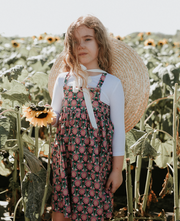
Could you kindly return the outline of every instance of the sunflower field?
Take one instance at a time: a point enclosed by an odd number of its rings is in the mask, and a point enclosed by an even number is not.
[[[20,217],[22,213],[25,215],[25,220],[46,220],[47,204],[51,194],[50,173],[50,147],[56,134],[56,129],[46,124],[54,116],[49,107],[51,100],[48,90],[48,76],[53,65],[56,59],[63,50],[64,35],[60,36],[48,35],[45,33],[38,37],[36,36],[22,38],[8,37],[4,37],[0,35],[0,180],[3,177],[8,177],[9,183],[6,187],[0,185],[0,193],[7,193],[9,213]],[[176,193],[176,199],[174,195],[174,219],[178,221],[179,217],[180,195],[180,181],[178,184],[178,172],[180,168],[180,156],[179,117],[180,107],[179,103],[180,91],[180,31],[177,31],[176,36],[148,32],[144,33],[133,33],[125,37],[110,35],[115,38],[126,43],[134,49],[141,57],[147,67],[149,72],[150,88],[149,100],[147,108],[142,118],[134,128],[126,134],[126,155],[124,161],[124,169],[126,173],[127,207],[114,212],[114,219],[119,218],[132,220],[134,216],[140,219],[144,217],[149,217],[148,211],[152,202],[156,204],[157,198],[153,191],[152,186],[151,173],[154,165],[161,169],[167,168],[167,172],[160,195],[162,198],[169,194]],[[138,191],[141,168],[143,159],[148,163],[146,184],[143,196],[140,196]],[[130,165],[136,165],[135,176],[136,174],[134,196],[132,196],[131,175]],[[164,220],[166,215],[161,212],[157,219]]]

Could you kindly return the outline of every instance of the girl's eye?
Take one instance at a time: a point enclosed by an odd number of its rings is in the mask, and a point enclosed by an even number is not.
[[[92,39],[86,39],[86,41],[90,41]]]

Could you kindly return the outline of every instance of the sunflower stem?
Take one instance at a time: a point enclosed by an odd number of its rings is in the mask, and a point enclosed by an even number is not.
[[[50,123],[50,132],[49,145],[49,149],[48,160],[47,171],[46,178],[46,182],[44,194],[42,202],[41,211],[40,215],[42,216],[43,212],[44,214],[44,209],[46,201],[46,198],[48,190],[49,183],[50,177],[50,165],[51,149],[51,141],[52,131],[52,127]]]
[[[179,184],[179,191],[178,200],[179,202],[178,201],[179,205],[179,209],[180,207],[180,181]],[[179,218],[180,216],[180,210],[179,212]]]
[[[142,207],[142,208],[145,213],[146,208],[148,193],[149,191],[150,181],[152,174],[152,169],[153,169],[152,167],[153,163],[153,159],[151,158],[149,158],[148,172],[147,175],[145,189],[143,202]],[[151,145],[154,146],[155,142],[156,134],[156,130],[153,134],[151,142]]]
[[[16,213],[19,203],[23,200],[23,197],[21,197],[18,201],[16,205],[14,210],[13,221],[15,221]]]
[[[22,191],[22,182],[24,178],[25,175],[25,171],[23,161],[24,152],[23,151],[23,143],[21,135],[21,124],[20,109],[17,105],[15,108],[15,109],[17,112],[17,138],[19,150],[19,163],[20,173],[21,189]],[[26,211],[26,205],[24,201],[25,200],[21,200],[23,201],[24,211]],[[25,217],[25,221],[29,221],[29,219],[28,218],[24,216]]]
[[[38,157],[38,141],[39,133],[39,129],[38,125],[36,125],[35,130],[35,148],[36,146],[35,151],[35,156]]]
[[[178,196],[178,177],[177,160],[177,156],[176,149],[177,145],[176,140],[176,129],[177,131],[176,125],[176,121],[177,105],[177,88],[178,84],[176,82],[175,84],[174,98],[173,107],[173,164],[174,172],[173,176],[174,190],[174,215],[175,221],[179,220],[179,213]]]
[[[17,179],[17,154],[15,151],[14,165],[13,178],[13,182],[16,183]],[[15,188],[13,188],[12,195],[13,195],[14,203],[14,208],[16,204],[16,197],[17,189]]]
[[[130,159],[128,157],[126,160],[126,185],[127,199],[128,215],[128,219],[129,221],[133,221],[133,203],[132,190],[131,175],[130,163]]]
[[[29,136],[31,137],[32,134],[33,126],[30,127]]]
[[[138,205],[139,189],[140,185],[139,187],[140,174],[141,170],[142,159],[141,155],[138,155],[137,158],[135,172],[135,186],[134,193],[135,197],[134,195],[135,201],[135,209],[138,209]],[[144,124],[146,111],[145,111],[141,119],[140,120],[140,130],[143,131],[144,129]]]

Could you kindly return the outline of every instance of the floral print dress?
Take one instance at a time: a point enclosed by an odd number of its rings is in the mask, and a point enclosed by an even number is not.
[[[107,219],[112,217],[113,207],[113,193],[110,192],[110,187],[107,191],[105,189],[107,181],[112,169],[112,139],[114,132],[114,126],[110,119],[110,106],[100,101],[101,87],[107,74],[103,72],[96,88],[90,88],[90,93],[92,101],[92,105],[98,128],[94,129],[91,125],[84,98],[82,88],[77,92],[73,92],[73,86],[67,86],[67,82],[70,75],[66,75],[64,83],[64,98],[62,102],[62,107],[58,124],[55,140],[52,146],[52,158],[53,184],[52,207],[53,211],[63,213],[65,218],[69,218],[72,220],[78,220],[94,221]]]

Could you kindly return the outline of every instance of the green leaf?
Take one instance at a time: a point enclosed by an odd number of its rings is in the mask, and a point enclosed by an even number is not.
[[[140,151],[138,144],[137,147],[135,144],[137,144],[136,142],[142,137],[147,134],[143,131],[134,129],[132,129],[127,133],[126,134],[126,141],[127,149],[130,149],[133,153],[135,157],[136,155],[140,154],[140,153],[141,149]],[[127,155],[126,153],[127,157],[129,157],[128,154]]]
[[[44,72],[49,69],[47,59],[47,57],[43,55],[36,55],[38,56],[29,57],[27,60],[27,64],[33,68],[34,70],[43,71],[41,72],[45,71]]]
[[[48,75],[42,72],[36,72],[31,78],[32,83],[37,84],[38,84],[38,85],[41,89],[45,87],[47,87],[48,81]]]
[[[3,60],[4,64],[8,64],[8,65],[16,63],[14,62],[16,61],[20,58],[18,58],[18,53],[16,52],[12,52],[14,53],[11,53],[9,57],[5,59],[4,58],[4,62]]]
[[[36,220],[40,221],[40,214],[41,206],[45,188],[46,178],[46,170],[42,168],[39,172],[35,173],[27,173],[22,183],[22,192],[23,198],[26,203],[26,207],[25,216],[31,220]],[[48,187],[48,193],[46,199],[47,200],[51,194],[52,188],[50,184]]]
[[[142,144],[142,157],[148,157],[154,159],[160,154],[146,141]]]
[[[8,70],[3,73],[3,76],[7,77],[10,83],[12,80],[13,79],[17,80],[18,76],[20,76],[22,71],[24,68],[25,67],[21,65],[17,65]]]
[[[157,152],[160,152],[160,155],[154,160],[158,167],[161,168],[165,168],[167,167],[167,163],[171,164],[173,160],[172,157],[173,148],[172,144],[172,140],[168,140],[164,143],[162,143],[157,137],[155,140],[155,144],[154,148],[155,148]]]
[[[140,134],[142,135],[130,148],[134,154],[135,155],[142,155],[142,157],[149,157],[154,159],[158,154],[156,150],[153,148],[147,140],[148,138],[148,136],[151,136],[152,138],[152,135],[148,135],[149,134],[144,132],[144,135],[141,134],[143,134],[142,132],[144,131],[139,131],[139,136]]]
[[[34,173],[34,174],[40,171],[42,167],[43,168],[45,169],[41,161],[32,153],[25,147],[23,148],[24,150],[24,155],[27,162],[27,164],[32,173]]]
[[[155,130],[147,124],[146,123],[145,128],[147,133],[153,132]]]
[[[142,151],[142,146],[145,141],[146,143],[145,142],[145,146],[147,143],[146,138],[147,140],[147,133],[143,133],[145,134],[139,138],[130,148],[134,154],[135,155],[140,155]]]
[[[46,102],[44,103],[51,103],[51,99],[48,88],[44,87],[43,89],[42,87],[42,93],[44,97],[44,99]]]
[[[7,76],[3,76],[3,83],[1,84],[1,88],[7,89],[7,90],[11,89],[11,83],[9,81]]]
[[[131,164],[135,162],[137,153],[136,155],[133,151],[132,152],[131,146],[144,134],[146,133],[143,131],[138,130],[134,129],[131,129],[130,131],[126,133],[126,143],[124,160],[123,165],[123,169],[127,168],[126,167],[126,158],[130,158],[130,162]]]
[[[21,57],[27,58],[26,57],[28,56],[29,52],[26,47],[22,46],[21,47],[19,50],[20,55],[21,53]]]
[[[19,75],[17,80],[21,82],[28,76],[29,72],[25,69],[23,69],[21,75]]]
[[[28,143],[27,144],[27,145],[34,149],[35,142],[30,136],[25,133],[24,133],[22,137],[23,141]]]
[[[8,99],[12,101],[17,101],[21,104],[27,104],[25,103],[29,101],[29,94],[27,90],[26,89],[25,85],[15,80],[12,80],[11,85],[11,89],[1,94],[2,97],[6,99]]]
[[[14,112],[8,111],[3,114],[6,118],[7,116],[8,121],[10,125],[9,132],[7,139],[5,140],[7,141],[8,138],[8,140],[12,139],[16,139],[17,131],[16,124],[17,118],[17,114]],[[6,145],[7,147],[11,147],[15,145],[18,142],[14,141],[9,141],[5,143],[7,144]],[[4,111],[4,109],[0,110],[3,111]]]
[[[3,164],[3,160],[1,160],[0,163],[0,175],[8,177],[6,176],[9,176],[12,172],[12,171],[5,167],[4,162]]]
[[[162,97],[162,90],[159,82],[157,82],[153,83],[151,86],[150,84],[150,89],[149,98],[153,101],[157,99]]]
[[[5,144],[9,134],[10,129],[10,125],[9,118],[6,117],[1,115],[0,118],[0,148],[2,148]]]
[[[145,132],[140,130],[135,129],[131,129],[130,132],[131,133],[132,133],[135,141],[136,141],[140,138],[145,134]]]

